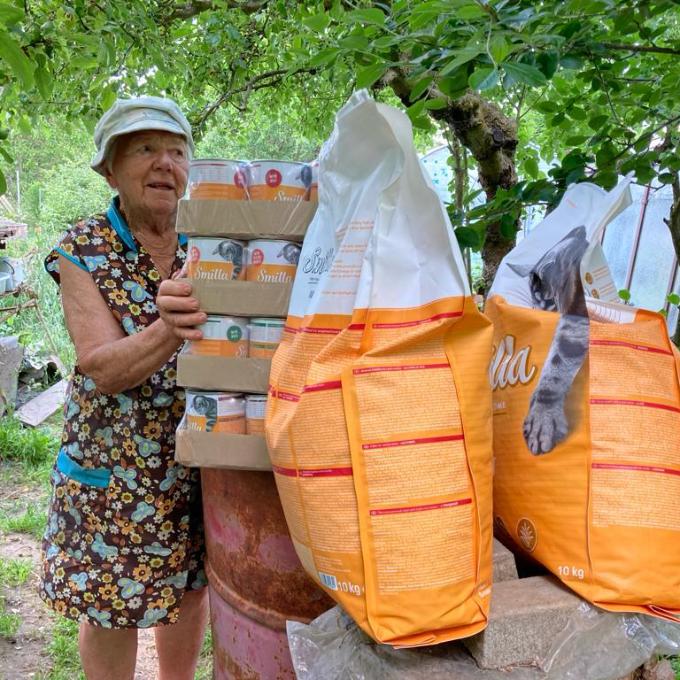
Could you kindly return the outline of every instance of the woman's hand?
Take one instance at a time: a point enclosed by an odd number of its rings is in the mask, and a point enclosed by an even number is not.
[[[198,300],[191,296],[192,289],[191,284],[188,280],[180,278],[173,278],[161,282],[156,302],[161,318],[171,332],[179,338],[186,340],[200,340],[203,336],[202,332],[194,327],[207,321],[207,315],[200,310]]]

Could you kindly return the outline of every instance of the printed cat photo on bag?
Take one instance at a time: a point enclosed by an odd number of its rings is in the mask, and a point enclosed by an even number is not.
[[[565,402],[575,379],[585,360],[589,343],[589,319],[580,270],[581,261],[589,245],[584,225],[575,228],[552,248],[534,265],[507,264],[516,273],[528,279],[533,307],[547,311],[557,311],[561,315],[535,390],[531,397],[528,413],[523,423],[523,436],[532,455],[542,455],[550,452],[569,435],[570,426],[565,411]]]

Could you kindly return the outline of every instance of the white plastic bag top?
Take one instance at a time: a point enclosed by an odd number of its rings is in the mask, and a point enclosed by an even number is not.
[[[603,229],[631,203],[629,186],[632,181],[630,175],[609,192],[593,184],[581,183],[570,186],[556,209],[552,212],[521,242],[501,261],[488,297],[495,294],[500,295],[510,304],[527,307],[534,307],[530,291],[530,278],[515,270],[530,268],[577,227],[584,227],[589,245],[581,261],[581,272],[586,296],[591,295],[594,288],[593,282],[585,273],[591,270],[597,271],[599,279],[597,296],[606,302],[615,302],[618,298],[609,269],[599,242]]]
[[[354,94],[337,114],[334,131],[319,155],[319,207],[305,238],[294,286],[289,314],[300,317],[316,314],[351,314],[354,308],[400,308],[417,307],[442,298],[470,295],[463,260],[446,212],[416,154],[410,121],[404,113],[375,101],[363,90]]]

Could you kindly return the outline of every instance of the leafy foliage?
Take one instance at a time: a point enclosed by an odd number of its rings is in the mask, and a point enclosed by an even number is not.
[[[15,130],[26,134],[47,115],[57,113],[88,125],[120,95],[144,92],[172,95],[186,107],[199,135],[206,130],[209,119],[225,107],[251,123],[265,115],[277,119],[283,110],[300,130],[310,130],[309,151],[328,130],[331,116],[353,87],[391,88],[406,108],[416,129],[450,128],[471,155],[488,201],[484,208],[453,213],[463,246],[497,249],[496,256],[511,245],[525,205],[553,206],[569,184],[589,178],[608,189],[621,173],[633,172],[638,182],[656,181],[678,185],[680,102],[680,9],[676,0],[402,0],[383,2],[327,0],[299,4],[276,0],[97,2],[40,0],[29,4],[0,1],[0,129],[0,139]],[[261,129],[249,123],[231,128],[242,149]],[[257,114],[249,104],[254,93],[266,89]],[[13,163],[6,139],[0,145],[6,164]]]

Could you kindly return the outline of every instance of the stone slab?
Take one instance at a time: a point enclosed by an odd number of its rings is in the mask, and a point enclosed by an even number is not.
[[[7,404],[14,406],[16,398],[19,371],[24,352],[24,348],[19,344],[17,335],[16,336],[0,337],[0,415],[4,414]]]
[[[493,583],[497,583],[517,579],[518,575],[515,558],[512,552],[496,539],[493,539]]]
[[[535,664],[547,654],[555,638],[565,627],[570,617],[582,600],[552,576],[535,576],[524,579],[502,581],[494,584],[491,601],[489,623],[485,631],[463,641],[481,669],[500,669],[512,666]]]
[[[17,410],[16,415],[23,423],[34,427],[40,424],[59,409],[64,403],[68,380],[64,379],[49,388]]]

